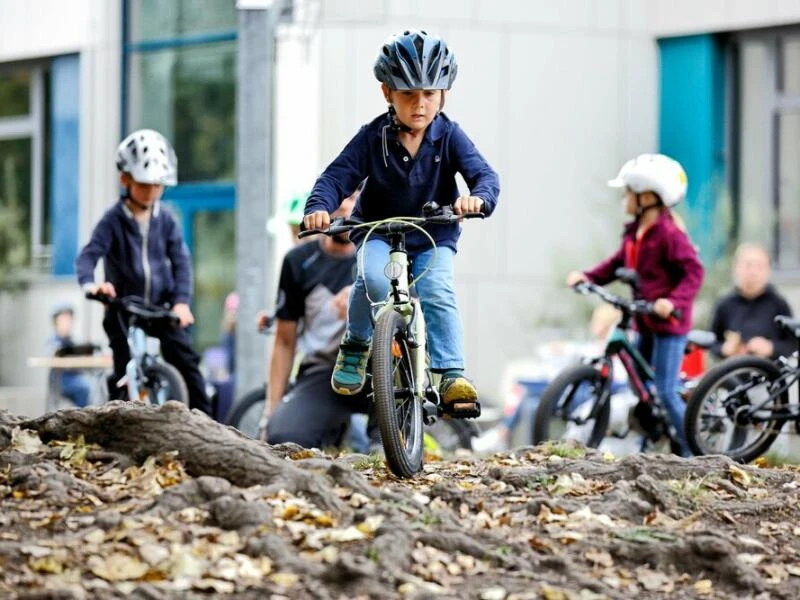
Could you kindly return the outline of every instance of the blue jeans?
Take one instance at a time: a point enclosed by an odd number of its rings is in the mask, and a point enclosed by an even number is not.
[[[691,454],[684,436],[684,418],[686,407],[684,402],[679,395],[680,383],[680,369],[684,354],[687,339],[685,335],[652,334],[652,353],[650,361],[655,373],[655,384],[658,395],[664,406],[677,433],[677,440],[684,456],[690,456]]]
[[[91,392],[91,381],[85,374],[78,372],[66,371],[61,374],[61,395],[67,398],[78,407],[84,407],[88,406]]]
[[[435,261],[431,265],[431,269],[417,283],[416,280],[431,262],[434,252],[432,248],[411,257],[411,273],[415,280],[415,288],[420,299],[427,328],[431,369],[438,370],[464,368],[463,351],[463,334],[453,286],[453,265],[454,251],[446,247],[438,247]],[[362,341],[371,339],[373,328],[370,317],[371,308],[366,293],[374,301],[385,300],[391,285],[384,273],[384,267],[388,263],[390,247],[386,241],[379,239],[371,239],[361,246],[358,255],[358,266],[363,265],[363,274],[361,269],[351,290],[348,313],[348,336]]]

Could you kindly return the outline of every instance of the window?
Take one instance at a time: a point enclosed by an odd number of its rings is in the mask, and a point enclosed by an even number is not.
[[[0,65],[0,241],[0,268],[12,270],[45,264],[50,255],[49,239],[48,207],[46,202],[45,149],[47,144],[45,116],[48,104],[46,98],[49,73],[43,66]]]
[[[164,190],[165,205],[175,213],[182,227],[184,239],[193,257],[195,287],[193,309],[197,317],[194,333],[196,345],[202,350],[218,341],[225,296],[233,290],[235,274],[234,217],[236,165],[236,84],[237,64],[236,43],[238,18],[234,0],[125,0],[124,5],[124,84],[122,113],[124,117],[122,136],[140,128],[152,128],[164,134],[174,146],[178,157],[178,186]]]
[[[737,114],[735,148],[736,229],[738,240],[759,242],[769,248],[779,271],[800,273],[800,136],[800,29],[786,29],[767,32],[745,32],[738,37],[734,46],[733,74],[735,83]]]

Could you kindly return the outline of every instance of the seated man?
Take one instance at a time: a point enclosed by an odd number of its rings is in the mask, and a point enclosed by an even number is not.
[[[47,343],[50,353],[54,356],[74,356],[91,354],[95,348],[92,344],[76,344],[72,338],[72,331],[74,320],[74,311],[71,305],[59,304],[52,310],[52,318],[54,331]],[[61,395],[65,397],[78,407],[84,407],[88,405],[91,391],[91,382],[89,377],[80,371],[59,369],[52,373],[50,377],[57,377]]]
[[[347,397],[338,395],[331,389],[330,378],[345,326],[349,292],[355,276],[356,262],[355,247],[346,235],[339,237],[318,236],[309,242],[295,246],[285,255],[281,271],[275,318],[275,339],[269,369],[267,402],[265,406],[267,429],[259,434],[271,444],[291,442],[307,447],[325,448],[340,445],[354,412],[367,412],[366,393]],[[287,385],[298,353],[300,358],[293,386],[287,392]],[[348,215],[355,199],[351,197],[341,208],[342,215]],[[265,312],[259,314],[259,326],[263,327],[268,318]]]
[[[736,355],[749,354],[770,358],[789,355],[797,349],[797,340],[773,322],[776,315],[793,315],[787,301],[769,284],[770,274],[770,258],[763,246],[745,242],[736,249],[733,272],[735,288],[717,302],[712,313],[711,328],[717,338],[717,343],[710,350],[721,359]]]

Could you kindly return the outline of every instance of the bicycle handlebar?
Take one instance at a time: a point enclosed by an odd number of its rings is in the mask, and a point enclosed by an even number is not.
[[[169,309],[164,307],[147,303],[141,298],[137,296],[128,296],[121,298],[112,297],[106,294],[86,292],[85,296],[87,299],[97,301],[107,306],[116,306],[131,314],[144,319],[161,320],[167,321],[174,326],[180,326],[180,318]]]
[[[609,292],[603,287],[588,281],[582,281],[572,287],[578,293],[586,295],[592,293],[598,296],[606,302],[629,314],[636,314],[652,316],[658,316],[654,309],[654,303],[643,300],[631,300],[616,295]],[[669,318],[681,319],[682,315],[682,311],[678,309],[674,309]]]
[[[371,228],[375,226],[374,232],[385,235],[408,232],[426,224],[447,225],[458,222],[463,219],[485,218],[484,213],[468,213],[461,215],[445,212],[446,213],[425,217],[407,217],[409,221],[403,221],[404,217],[398,217],[394,220],[388,222],[378,221],[368,222],[346,219],[340,217],[333,220],[327,229],[314,229],[301,231],[297,238],[302,238],[318,234],[333,236],[349,232],[356,228]]]

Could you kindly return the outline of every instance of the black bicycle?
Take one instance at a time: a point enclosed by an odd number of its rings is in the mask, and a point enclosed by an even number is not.
[[[599,356],[587,358],[581,362],[564,370],[547,386],[540,399],[533,424],[533,443],[570,438],[595,448],[608,436],[624,440],[633,430],[642,436],[640,451],[646,451],[667,441],[672,452],[680,452],[675,430],[660,399],[655,392],[655,374],[651,366],[629,338],[634,316],[639,315],[655,316],[653,303],[642,300],[632,300],[613,294],[601,286],[588,282],[581,282],[573,288],[580,294],[593,294],[621,311],[621,319],[608,335],[603,353]],[[614,359],[618,359],[627,374],[627,384],[637,401],[630,411],[623,431],[612,431],[609,427],[612,399],[621,386],[614,382]],[[709,331],[690,331],[687,352],[696,347],[707,348],[714,342],[714,336]],[[617,269],[616,277],[638,291],[638,274],[630,269]],[[684,379],[681,394],[685,399],[692,382]],[[680,312],[674,311],[673,317],[680,318]]]
[[[749,462],[766,453],[786,423],[792,421],[796,432],[800,434],[800,406],[790,403],[789,392],[793,386],[799,390],[800,370],[797,351],[790,357],[780,357],[774,360],[753,356],[740,356],[727,359],[714,366],[702,377],[690,398],[685,419],[685,431],[687,442],[695,455],[722,454],[741,462]],[[800,340],[800,320],[785,316],[777,316],[775,322]]]
[[[127,341],[131,357],[126,366],[125,375],[116,384],[121,390],[122,399],[133,399],[148,402],[155,405],[161,405],[170,400],[177,401],[189,406],[189,396],[185,381],[177,369],[161,359],[157,352],[153,351],[149,343],[147,333],[180,326],[180,320],[168,307],[155,305],[145,302],[141,297],[133,296],[114,298],[104,294],[96,294],[86,293],[87,298],[118,309],[118,316],[122,329],[127,332]]]

